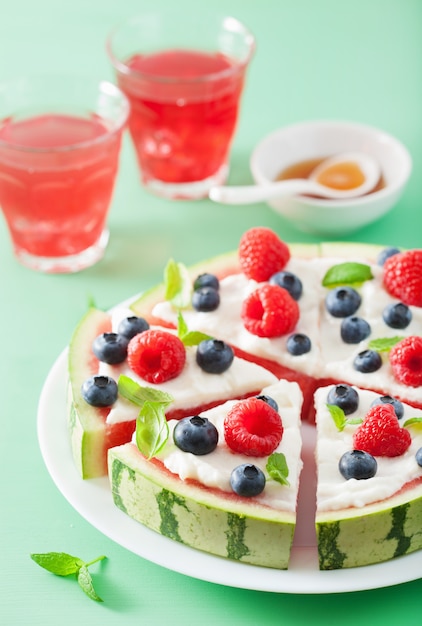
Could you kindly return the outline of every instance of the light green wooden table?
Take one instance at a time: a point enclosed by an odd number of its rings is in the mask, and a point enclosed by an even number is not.
[[[0,220],[1,418],[1,511],[0,622],[6,626],[31,625],[199,624],[203,626],[275,624],[286,626],[327,625],[327,617],[346,626],[357,624],[420,626],[422,611],[422,579],[379,589],[327,594],[272,593],[224,586],[177,573],[141,558],[104,536],[71,506],[53,483],[39,450],[36,428],[37,404],[44,380],[92,296],[100,307],[107,307],[160,281],[163,267],[169,256],[188,264],[235,247],[243,230],[257,224],[273,227],[288,241],[317,241],[283,222],[264,205],[226,208],[204,201],[190,203],[165,201],[148,194],[139,185],[131,144],[126,137],[109,223],[112,238],[103,262],[79,275],[55,276],[36,274],[18,265],[13,257],[4,221]],[[305,119],[329,118],[354,120],[378,126],[398,136],[408,147],[415,161],[412,179],[398,206],[387,216],[348,239],[421,248],[422,242],[422,5],[420,0],[357,0],[351,2],[300,0],[214,0],[213,4],[246,21],[257,37],[257,51],[249,72],[238,129],[232,152],[230,183],[250,183],[248,160],[255,143],[274,128]],[[104,50],[104,39],[113,24],[138,11],[146,3],[99,0],[37,0],[15,0],[2,6],[0,24],[0,79],[45,70],[80,70],[100,77],[113,78]],[[30,552],[65,551],[87,560],[106,553],[108,560],[91,568],[97,590],[106,602],[100,605],[89,600],[72,580],[58,578],[37,567],[29,558]],[[193,0],[179,0],[180,10],[189,10]],[[157,0],[155,6],[172,4],[171,0]]]

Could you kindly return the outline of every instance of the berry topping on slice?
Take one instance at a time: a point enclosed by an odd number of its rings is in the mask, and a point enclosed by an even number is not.
[[[213,311],[217,309],[220,303],[220,296],[218,290],[211,286],[204,286],[195,290],[192,295],[192,305],[195,310],[202,312],[209,312]]]
[[[357,291],[353,288],[348,286],[341,286],[333,289],[328,292],[325,302],[327,311],[333,316],[338,318],[342,318],[350,316],[354,314],[360,306],[361,302],[361,297]]]
[[[296,333],[289,336],[286,343],[286,347],[288,352],[294,356],[299,356],[308,353],[311,349],[311,341],[307,335],[300,333]]]
[[[270,283],[278,285],[283,288],[286,289],[295,300],[299,300],[302,294],[303,286],[301,280],[294,274],[290,272],[286,271],[281,271],[272,275],[269,280]]]
[[[158,384],[165,382],[178,376],[182,371],[185,364],[186,356],[185,348],[182,342],[177,336],[165,331],[153,329],[150,329],[140,334],[136,335],[130,340],[127,351],[127,358],[129,367],[139,376],[148,382]]]
[[[246,231],[242,236],[239,245],[239,261],[241,269],[248,278],[253,279],[259,282],[268,281],[273,274],[282,270],[290,258],[290,252],[288,247],[278,236],[275,232],[268,228],[264,227],[255,227]]]
[[[418,336],[410,336],[403,339],[394,345],[391,350],[389,356],[390,363],[395,377],[399,382],[412,387],[417,387],[422,385],[422,337]]]
[[[339,384],[329,390],[327,401],[328,404],[337,406],[342,409],[345,415],[348,415],[356,411],[359,405],[359,396],[356,390],[348,384]]]
[[[341,337],[344,342],[350,344],[355,344],[359,343],[368,337],[371,332],[371,328],[368,322],[363,318],[356,316],[350,316],[343,319],[340,330]]]
[[[137,334],[149,329],[149,324],[144,318],[135,316],[130,316],[123,319],[119,324],[118,329],[118,333],[124,336],[129,340]]]
[[[339,470],[342,476],[347,480],[352,479],[360,480],[372,478],[377,473],[377,460],[370,454],[361,450],[351,450],[353,451],[348,451],[341,456],[339,463]]]
[[[396,254],[387,259],[384,264],[384,284],[388,292],[393,296],[397,298],[407,305],[412,305],[422,307],[422,249],[415,249]]]
[[[196,355],[196,361],[200,368],[204,371],[211,374],[220,374],[226,371],[232,364],[234,357],[234,352],[231,346],[220,340],[212,339],[205,339],[198,344]]]
[[[128,339],[119,333],[107,332],[96,337],[93,342],[92,346],[92,350],[95,356],[101,361],[111,365],[122,363],[127,358]]]
[[[404,416],[404,409],[403,405],[401,401],[388,395],[384,395],[377,398],[371,403],[371,407],[381,404],[391,404],[394,408],[397,418],[400,419]]]
[[[214,424],[207,419],[199,416],[184,418],[177,422],[173,432],[173,436],[174,442],[179,449],[197,455],[205,455],[210,453],[216,448],[218,441],[218,432]]]
[[[372,373],[380,369],[382,365],[382,359],[380,355],[377,351],[368,349],[358,353],[354,359],[353,364],[354,368],[359,372],[364,373]]]
[[[118,387],[116,381],[110,377],[101,375],[97,375],[89,378],[82,383],[81,392],[82,396],[87,403],[96,407],[107,407],[113,405],[118,396]]]
[[[274,410],[278,412],[279,408],[277,403],[272,397],[265,394],[261,394],[256,396],[256,398],[269,404]]]
[[[264,473],[260,468],[252,464],[242,464],[234,469],[231,474],[230,481],[230,485],[235,493],[243,497],[253,497],[259,495],[265,489],[266,479]]]
[[[364,419],[363,423],[358,427],[354,434],[353,440],[353,444],[356,449],[362,450],[374,456],[396,457],[402,455],[409,448],[411,441],[411,437],[408,430],[400,426],[393,405],[385,403],[370,408]]]
[[[399,249],[395,247],[387,247],[383,249],[382,249],[378,255],[377,259],[377,263],[380,267],[384,265],[386,260],[392,256],[393,256],[400,253]]]
[[[383,320],[389,327],[397,329],[403,329],[407,327],[410,323],[412,319],[412,312],[406,304],[400,303],[393,303],[385,307],[383,311]]]
[[[273,453],[281,441],[283,433],[283,425],[279,414],[271,405],[255,397],[251,397],[235,404],[227,414],[224,423],[224,432],[227,445],[235,452],[256,457],[268,456]]]
[[[213,274],[209,273],[204,273],[197,276],[194,282],[193,287],[194,290],[197,290],[203,287],[212,287],[217,290],[219,290],[219,280],[217,276]]]
[[[241,316],[245,327],[249,332],[255,335],[268,338],[281,336],[293,331],[299,319],[299,307],[297,303],[286,290],[278,286],[267,283],[260,286],[245,299],[242,306]]]

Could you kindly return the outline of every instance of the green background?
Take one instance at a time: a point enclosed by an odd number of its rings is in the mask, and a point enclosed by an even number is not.
[[[38,448],[36,429],[37,401],[46,376],[92,296],[100,307],[107,307],[160,281],[164,264],[170,256],[187,264],[236,247],[242,231],[257,224],[273,227],[288,241],[318,241],[286,224],[264,204],[242,207],[222,207],[205,200],[191,203],[164,201],[145,192],[139,183],[131,145],[126,136],[122,151],[120,169],[109,220],[111,239],[104,261],[79,275],[55,276],[37,274],[18,265],[13,256],[4,221],[0,220],[1,420],[1,510],[0,621],[7,626],[18,624],[114,624],[232,624],[327,625],[327,616],[345,626],[357,623],[387,626],[398,623],[421,625],[422,580],[383,589],[333,595],[277,594],[228,588],[183,576],[148,562],[112,542],[87,523],[63,498],[48,474]],[[212,5],[245,20],[256,36],[258,46],[249,73],[237,132],[232,152],[230,183],[250,183],[248,160],[254,145],[272,129],[297,121],[320,118],[347,119],[373,124],[393,133],[408,146],[414,161],[414,172],[404,195],[392,213],[347,239],[412,247],[422,247],[421,189],[422,159],[422,2],[418,0],[318,0],[214,0]],[[104,41],[112,25],[149,5],[136,0],[71,0],[16,0],[2,3],[0,26],[0,78],[50,71],[78,71],[100,77],[113,78],[104,50]],[[91,568],[97,591],[106,601],[100,605],[89,600],[72,580],[58,578],[40,569],[29,558],[30,552],[66,551],[88,560],[105,553],[109,560]],[[177,0],[181,12],[195,6],[193,0]],[[174,4],[169,0],[158,0],[150,5],[156,7]]]

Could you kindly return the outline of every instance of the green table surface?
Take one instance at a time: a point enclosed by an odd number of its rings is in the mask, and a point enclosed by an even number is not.
[[[108,307],[160,281],[164,265],[170,256],[187,264],[236,247],[243,230],[260,224],[272,227],[287,241],[319,241],[316,237],[305,235],[283,221],[264,204],[231,208],[214,205],[210,201],[172,202],[152,196],[140,186],[130,141],[125,137],[120,169],[109,218],[111,237],[106,256],[97,266],[75,275],[40,275],[20,266],[13,257],[5,222],[0,220],[1,420],[1,510],[0,621],[6,626],[21,624],[65,625],[152,624],[242,624],[325,625],[328,617],[344,626],[358,623],[384,626],[399,623],[415,626],[422,623],[422,579],[379,589],[332,594],[276,593],[227,587],[180,574],[143,559],[110,540],[77,513],[58,490],[46,469],[37,441],[37,405],[43,383],[55,359],[68,342],[74,326],[85,311],[89,296],[101,307]],[[355,0],[349,3],[332,0],[213,0],[213,5],[244,20],[256,34],[257,48],[248,76],[241,114],[231,157],[230,183],[250,183],[248,159],[258,140],[275,128],[301,120],[323,118],[348,119],[379,126],[399,137],[409,148],[415,165],[405,194],[390,214],[346,239],[414,247],[422,247],[421,179],[422,175],[422,2],[418,0]],[[2,4],[0,24],[0,79],[47,70],[73,70],[114,79],[103,48],[106,36],[113,24],[147,6],[146,2],[95,0],[16,0]],[[31,562],[30,552],[64,551],[88,560],[105,553],[108,561],[92,566],[95,586],[105,603],[95,603],[82,593],[74,580],[55,577]],[[189,10],[194,0],[177,0],[181,10]],[[172,5],[171,0],[158,0],[150,6]]]

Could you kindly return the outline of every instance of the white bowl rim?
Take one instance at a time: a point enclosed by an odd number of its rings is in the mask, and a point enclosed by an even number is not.
[[[412,171],[413,164],[411,155],[405,145],[393,135],[378,127],[363,123],[345,120],[317,119],[293,123],[279,128],[267,134],[255,147],[250,158],[250,168],[255,180],[264,181],[257,184],[264,184],[274,182],[263,174],[260,165],[260,158],[262,153],[278,136],[291,131],[309,128],[321,129],[325,128],[335,128],[356,129],[372,135],[378,135],[392,144],[399,152],[403,169],[402,176],[394,183],[388,184],[378,191],[356,198],[333,200],[322,199],[300,196],[301,203],[312,206],[316,206],[330,210],[336,210],[339,206],[346,207],[370,204],[376,199],[382,199],[395,193],[404,186]]]

